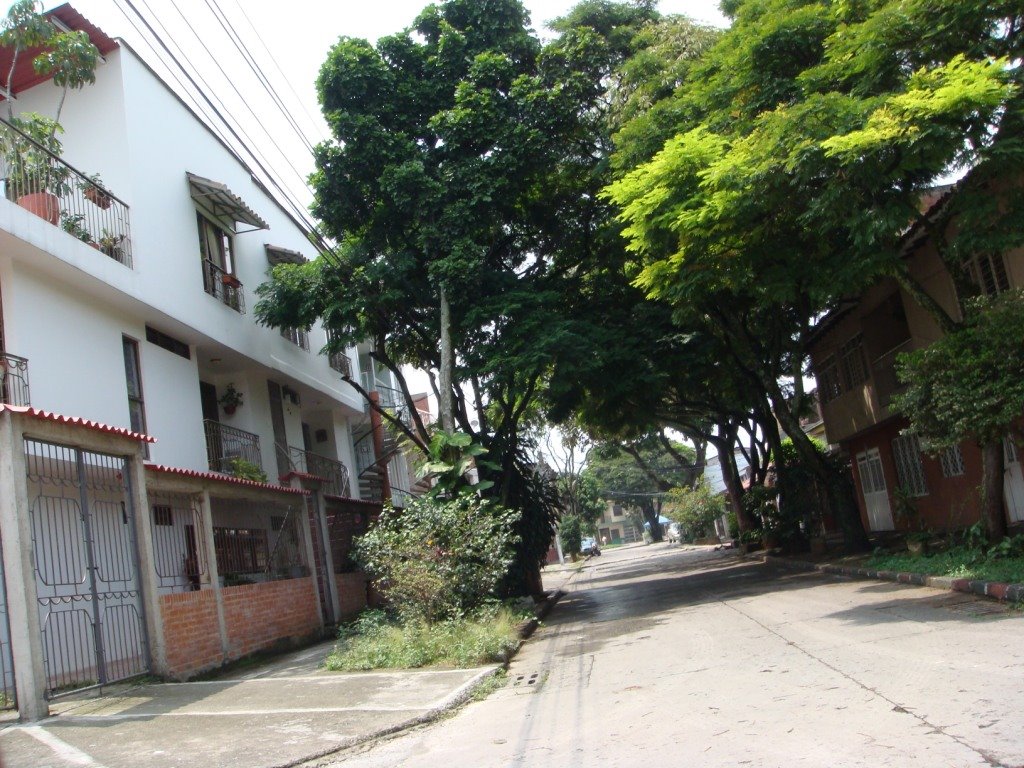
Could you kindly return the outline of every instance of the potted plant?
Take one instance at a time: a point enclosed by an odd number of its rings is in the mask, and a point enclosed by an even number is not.
[[[92,237],[90,231],[84,226],[85,214],[70,214],[67,212],[60,212],[60,227],[69,234],[85,243],[92,243]]]
[[[124,234],[114,234],[105,228],[103,228],[101,236],[98,241],[98,247],[106,256],[122,261],[122,245],[125,238]]]
[[[93,174],[88,177],[88,181],[82,183],[81,186],[84,196],[95,205],[105,210],[109,209],[112,204],[113,200],[111,196],[105,189],[99,174]]]
[[[233,274],[225,272],[221,274],[221,281],[224,286],[237,289],[241,287],[241,284],[238,278]]]
[[[99,60],[99,51],[83,31],[61,31],[42,13],[36,0],[18,0],[10,8],[0,27],[0,44],[11,51],[12,59],[4,81],[0,82],[0,94],[6,99],[8,121],[19,131],[3,131],[3,154],[7,168],[7,197],[56,225],[59,219],[58,198],[69,193],[70,168],[57,161],[62,148],[57,136],[62,130],[59,121],[68,90],[81,88],[95,81],[95,69]],[[13,114],[14,88],[13,78],[20,54],[35,48],[43,49],[33,60],[33,68],[37,74],[50,77],[53,83],[62,89],[55,116],[51,119],[32,112],[18,117]]]
[[[234,414],[237,408],[243,404],[243,395],[235,387],[233,383],[229,383],[224,392],[220,397],[218,401],[226,414],[230,415]]]

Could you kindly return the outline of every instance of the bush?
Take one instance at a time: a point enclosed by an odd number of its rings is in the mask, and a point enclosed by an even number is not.
[[[516,537],[512,530],[517,514],[467,492],[453,499],[419,498],[400,512],[388,506],[373,528],[355,542],[355,556],[375,582],[394,610],[407,620],[431,622],[459,617],[480,606],[493,592],[512,560]]]
[[[664,514],[689,532],[691,536],[697,537],[702,536],[713,530],[715,520],[725,514],[726,506],[724,498],[714,493],[703,478],[695,489],[683,488],[674,489],[670,492],[667,502],[663,508]]]
[[[564,553],[572,555],[580,553],[582,545],[582,521],[577,517],[573,515],[564,515],[560,525],[560,536]]]
[[[508,660],[519,643],[518,627],[530,614],[498,606],[487,606],[472,616],[433,623],[413,619],[401,624],[389,620],[382,611],[366,611],[352,624],[340,629],[338,646],[325,661],[325,666],[332,671],[354,671],[384,668],[404,668],[428,666],[468,667]]]

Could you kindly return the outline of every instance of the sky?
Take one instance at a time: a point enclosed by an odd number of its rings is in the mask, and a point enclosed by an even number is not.
[[[342,35],[373,40],[408,27],[428,0],[308,0],[285,3],[278,0],[71,0],[72,5],[110,36],[122,38],[196,110],[208,116],[219,110],[255,150],[243,159],[258,171],[261,165],[278,178],[299,207],[307,208],[312,198],[305,181],[313,167],[310,147],[330,137],[318,109],[314,82],[331,46]],[[682,14],[711,25],[726,26],[715,0],[662,0],[659,9],[666,14]],[[576,0],[525,0],[534,27],[543,38],[552,36],[543,23],[564,13],[574,5]],[[173,57],[184,63],[191,77],[208,93],[210,102],[196,96],[197,89],[169,63]],[[261,82],[261,75],[271,86],[282,109]],[[46,8],[57,6],[59,0],[46,0]],[[169,51],[154,41],[159,35]],[[253,68],[239,49],[249,54]]]

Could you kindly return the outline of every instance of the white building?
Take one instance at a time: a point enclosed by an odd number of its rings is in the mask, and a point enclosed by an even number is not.
[[[14,458],[0,492],[0,517],[13,636],[0,638],[0,669],[11,669],[11,644],[23,714],[38,715],[26,697],[58,695],[64,687],[100,684],[143,671],[181,677],[284,640],[313,635],[360,603],[340,587],[347,545],[379,509],[379,466],[390,465],[390,485],[408,492],[409,474],[401,454],[380,455],[362,399],[341,377],[342,371],[357,377],[369,358],[352,348],[346,356],[319,354],[327,339],[322,327],[284,332],[258,325],[251,311],[272,264],[316,257],[305,227],[258,182],[246,164],[185,105],[125,43],[111,39],[65,4],[51,13],[62,26],[86,31],[103,54],[94,85],[68,95],[61,118],[63,155],[41,164],[43,194],[22,195],[29,183],[18,177],[18,153],[37,152],[8,125],[0,123],[6,196],[0,197],[0,399],[0,420]],[[16,79],[15,111],[53,115],[61,92],[49,82],[34,83],[23,54]],[[239,611],[261,588],[296,615],[275,629]],[[206,621],[206,630],[180,634],[184,613]],[[391,379],[367,373],[362,379],[384,392]],[[104,590],[130,598],[118,613]],[[19,538],[34,554],[27,561],[12,549]],[[87,177],[99,173],[103,186],[94,188]],[[229,391],[242,399],[233,408]]]

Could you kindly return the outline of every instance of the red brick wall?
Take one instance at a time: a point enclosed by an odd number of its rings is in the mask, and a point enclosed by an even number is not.
[[[361,572],[335,574],[340,606],[341,619],[350,619],[357,615],[367,607],[367,580],[365,574]]]
[[[160,600],[167,659],[168,673],[174,677],[183,678],[200,671],[218,666],[223,660],[216,606],[215,592],[211,589],[198,591],[161,595]]]
[[[229,659],[235,659],[284,642],[299,640],[317,633],[321,628],[315,588],[311,577],[228,587],[222,590],[226,626],[227,630]]]

